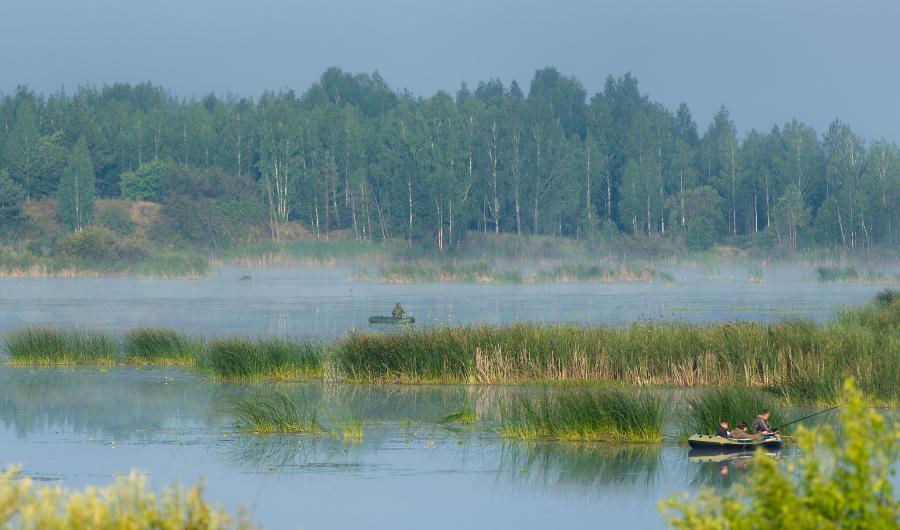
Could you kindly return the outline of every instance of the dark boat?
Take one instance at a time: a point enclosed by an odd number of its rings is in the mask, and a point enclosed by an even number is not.
[[[416,321],[414,317],[405,317],[397,318],[390,316],[373,316],[368,318],[368,322],[371,324],[412,324]]]
[[[706,435],[696,434],[690,436],[688,439],[689,446],[696,449],[716,449],[730,451],[753,451],[758,447],[762,447],[768,449],[779,449],[782,445],[782,440],[774,436],[766,436],[758,438],[748,439],[738,439],[730,438],[714,435]]]

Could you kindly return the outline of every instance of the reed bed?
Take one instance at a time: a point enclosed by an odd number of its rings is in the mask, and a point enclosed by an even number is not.
[[[311,342],[266,338],[253,340],[235,337],[211,340],[203,354],[202,365],[205,370],[217,377],[225,379],[276,379],[281,380],[311,377],[321,374],[324,355],[322,346]]]
[[[661,400],[655,395],[644,392],[627,392],[623,390],[575,390],[555,393],[546,392],[539,396],[501,405],[500,412],[500,434],[507,438],[528,439],[544,438],[564,441],[661,442],[663,408]]]
[[[304,433],[309,434],[325,432],[323,428],[319,422],[315,411],[300,406],[282,392],[272,391],[255,393],[235,400],[226,405],[225,410],[233,419],[238,431],[259,434],[287,433],[298,434]]]
[[[201,356],[202,342],[198,339],[190,338],[169,328],[156,328],[142,327],[130,331],[125,334],[122,350],[123,358],[126,362],[145,364],[182,365],[195,365]]]
[[[883,284],[888,284],[896,282],[898,278],[887,273],[873,270],[860,271],[853,267],[821,266],[816,268],[817,277],[820,282],[826,282],[830,283],[839,282],[851,282]]]
[[[100,332],[77,330],[63,330],[54,328],[34,327],[11,332],[5,338],[6,349],[13,364],[47,365],[106,364],[114,364],[118,357],[117,342],[111,335]]]
[[[538,283],[600,282],[643,282],[660,281],[671,283],[675,280],[670,274],[653,268],[626,264],[614,267],[603,265],[578,262],[561,264],[545,270],[541,270],[528,274],[520,270],[511,269],[501,270],[482,262],[466,263],[445,262],[436,264],[402,264],[380,268],[377,275],[381,282],[390,283],[460,282],[505,284]],[[366,271],[354,271],[354,279],[370,280],[370,274]]]
[[[788,321],[771,324],[743,322],[696,325],[675,323],[637,324],[625,327],[530,324],[425,329],[391,334],[351,334],[333,346],[333,363],[344,378],[355,381],[407,383],[499,383],[541,380],[551,381],[574,380],[618,381],[635,386],[709,387],[735,384],[744,386],[793,388],[796,394],[805,381],[824,381],[835,384],[852,375],[868,394],[883,402],[896,402],[899,396],[896,381],[900,379],[900,325],[900,302],[875,302],[861,309],[847,313],[833,323],[821,325],[806,321]]]
[[[688,400],[688,410],[683,427],[685,434],[701,433],[705,434],[714,433],[721,420],[729,421],[729,428],[733,428],[741,421],[745,421],[750,426],[755,417],[763,410],[768,409],[771,415],[769,422],[773,427],[788,421],[779,401],[773,396],[752,388],[731,386],[706,390]]]

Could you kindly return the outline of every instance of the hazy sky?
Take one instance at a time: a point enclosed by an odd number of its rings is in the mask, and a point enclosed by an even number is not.
[[[797,118],[823,130],[834,117],[849,122],[862,137],[900,140],[900,0],[831,0],[622,0],[617,2],[580,0],[312,0],[0,0],[0,92],[9,93],[22,83],[44,92],[86,84],[151,81],[185,97],[210,92],[257,96],[265,89],[292,88],[302,93],[329,65],[355,72],[378,70],[392,86],[426,96],[441,88],[455,93],[460,83],[498,77],[506,83],[516,78],[525,89],[536,67],[553,66],[581,80],[590,95],[602,88],[605,77],[631,71],[639,80],[642,91],[671,108],[686,101],[703,130],[719,105],[727,105],[740,130],[763,128]]]

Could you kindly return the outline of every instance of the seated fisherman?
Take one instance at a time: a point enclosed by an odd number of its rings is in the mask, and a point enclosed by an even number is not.
[[[735,439],[753,439],[758,437],[758,435],[752,435],[747,432],[748,426],[746,422],[741,421],[736,428],[731,431],[731,437]]]
[[[400,319],[404,317],[405,312],[398,302],[396,304],[392,312],[392,317],[395,319]]]
[[[753,425],[753,430],[754,434],[773,434],[774,430],[772,429],[768,422],[769,416],[770,418],[770,413],[768,409],[764,409],[754,420]]]
[[[731,434],[728,429],[729,424],[726,420],[721,420],[718,427],[717,426],[716,435],[721,437],[728,438],[732,435]]]

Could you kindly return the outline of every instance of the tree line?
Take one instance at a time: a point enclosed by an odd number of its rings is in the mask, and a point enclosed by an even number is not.
[[[195,216],[202,197],[218,197],[218,212],[226,217],[237,210],[242,223],[259,223],[274,241],[286,238],[285,227],[297,221],[322,239],[339,230],[360,239],[404,239],[450,249],[469,231],[592,238],[621,233],[638,238],[681,237],[690,248],[707,248],[715,242],[761,241],[788,251],[814,244],[854,249],[896,245],[900,213],[900,149],[890,140],[864,141],[845,123],[835,120],[822,135],[798,120],[740,136],[726,109],[721,107],[702,134],[685,103],[672,110],[642,94],[633,75],[608,78],[603,89],[590,97],[579,81],[550,68],[537,70],[526,92],[515,82],[484,81],[473,89],[463,84],[454,95],[441,91],[427,98],[392,89],[377,73],[353,75],[332,67],[301,96],[292,91],[267,92],[257,99],[229,96],[180,99],[154,84],[119,84],[40,96],[24,86],[0,100],[0,216],[9,228],[21,214],[21,204],[47,197],[57,197],[60,220],[74,230],[92,223],[94,197],[157,201],[178,215]]]

